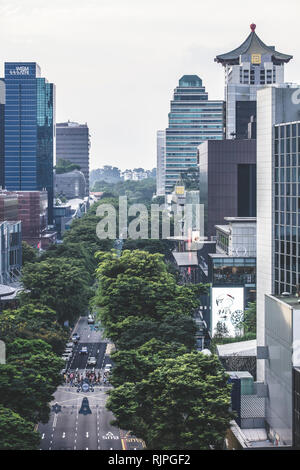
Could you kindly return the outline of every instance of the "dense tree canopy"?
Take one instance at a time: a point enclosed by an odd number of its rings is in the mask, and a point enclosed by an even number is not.
[[[166,343],[171,342],[176,342],[185,346],[191,351],[195,346],[195,342],[196,326],[195,322],[191,316],[183,315],[170,315],[161,320],[155,320],[147,318],[139,317],[132,315],[121,321],[117,322],[113,325],[109,325],[108,329],[111,339],[120,350],[125,350],[134,349],[155,338]]]
[[[37,449],[40,441],[40,436],[38,432],[34,431],[34,425],[24,419],[18,414],[7,408],[0,405],[0,450],[33,450]]]
[[[68,337],[68,333],[58,322],[56,312],[48,307],[41,305],[27,303],[21,307],[11,310],[4,311],[0,316],[0,338],[6,342],[7,344],[12,342],[16,337],[26,339],[41,339],[52,346],[54,352],[60,354],[63,350]]]
[[[51,346],[41,340],[29,340],[17,339],[7,345],[7,364],[0,365],[0,402],[4,407],[9,408],[16,412],[29,421],[36,423],[40,421],[47,422],[49,418],[49,403],[53,398],[53,394],[60,383],[62,379],[59,372],[63,365],[63,361],[53,353]]]
[[[126,382],[131,382],[136,383],[143,380],[148,374],[156,369],[160,365],[162,360],[167,358],[176,357],[187,353],[187,348],[181,344],[175,343],[167,343],[153,338],[147,342],[143,344],[136,349],[116,351],[111,355],[115,365],[110,381],[115,386],[119,386]]]
[[[162,321],[165,317],[173,315],[183,315],[191,317],[194,311],[199,305],[199,294],[206,291],[203,286],[179,286],[173,275],[169,273],[161,255],[138,251],[131,252],[126,249],[119,258],[115,253],[98,253],[100,263],[97,273],[99,281],[99,286],[96,299],[97,304],[100,308],[100,316],[109,336],[113,335],[117,323],[122,321],[131,316],[158,321]]]
[[[142,202],[143,203],[150,203],[153,196],[156,190],[156,182],[154,178],[150,178],[139,181],[133,181],[129,180],[125,181],[121,181],[114,184],[108,183],[104,181],[97,181],[94,185],[93,190],[112,194],[116,197],[126,195],[132,203]]]
[[[50,258],[38,263],[31,264],[27,263],[23,270],[22,283],[27,292],[24,292],[21,297],[22,303],[37,302],[48,306],[57,312],[59,323],[68,320],[74,321],[79,316],[86,312],[90,298],[92,294],[88,284],[88,276],[86,271],[80,261],[68,258],[60,258]]]
[[[173,247],[173,243],[167,240],[143,239],[138,239],[134,240],[130,239],[126,239],[124,243],[123,249],[132,251],[135,250],[147,251],[147,252],[152,254],[159,253],[164,255],[165,259],[169,260],[173,258],[172,251]]]
[[[67,159],[59,158],[57,160],[56,168],[55,166],[56,172],[58,174],[59,174],[71,172],[75,170],[79,170],[81,169],[80,165],[73,163]]]
[[[138,383],[127,382],[111,391],[107,405],[116,418],[116,424],[124,429],[131,429],[134,434],[144,439],[148,448],[153,449],[171,450],[192,449],[209,449],[212,444],[216,449],[222,446],[227,428],[232,417],[228,410],[230,402],[230,388],[227,384],[227,378],[217,356],[207,356],[200,353],[194,352],[174,358],[165,359],[160,366]]]
[[[36,261],[38,252],[37,249],[34,248],[24,241],[22,241],[22,261],[23,265],[29,262],[31,263]]]

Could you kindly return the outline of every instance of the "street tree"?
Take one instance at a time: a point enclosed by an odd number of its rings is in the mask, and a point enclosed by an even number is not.
[[[130,350],[135,349],[154,338],[166,343],[173,342],[183,344],[190,352],[195,346],[196,325],[193,317],[186,315],[170,315],[160,320],[155,320],[147,318],[134,316],[130,316],[125,319],[118,322],[109,324],[106,333],[110,335],[111,340],[115,343],[116,347],[121,350]]]
[[[38,251],[27,243],[28,242],[22,241],[22,264],[24,265],[29,262],[32,263],[38,260]]]
[[[3,312],[0,317],[0,339],[4,340],[7,344],[12,342],[15,338],[32,339],[41,339],[52,346],[54,352],[60,354],[63,350],[68,337],[68,331],[61,326],[58,322],[56,312],[48,307],[42,305],[26,303],[26,304],[13,310],[7,310]]]
[[[34,427],[33,423],[27,421],[18,414],[11,410],[0,405],[0,450],[37,450],[40,442],[40,436],[38,432],[34,431]]]
[[[85,312],[86,312],[92,293],[88,283],[88,275],[86,271],[79,261],[74,259],[59,257],[61,258],[50,258],[41,262],[32,264],[28,263],[23,270],[22,283],[25,291],[20,295],[22,306],[29,302],[43,304],[55,310],[57,314],[59,323],[69,320],[72,321]]]
[[[191,316],[199,305],[200,294],[206,292],[206,287],[202,285],[192,286],[179,286],[176,282],[175,277],[168,270],[161,254],[152,254],[142,251],[131,251],[125,250],[120,257],[113,253],[98,253],[98,258],[100,262],[97,272],[99,283],[96,299],[96,303],[100,308],[100,316],[108,334],[114,329],[114,325],[130,316],[135,316],[156,321],[171,315],[179,315]]]
[[[162,361],[168,358],[175,357],[187,353],[187,348],[179,343],[164,343],[163,341],[153,338],[136,349],[132,350],[116,350],[111,356],[115,364],[113,370],[110,381],[113,386],[119,386],[126,382],[132,382],[136,383],[144,379],[151,372],[161,365]]]
[[[137,436],[143,439],[146,443],[147,448],[161,450],[199,450],[213,448],[222,448],[226,431],[232,418],[229,408],[230,402],[230,387],[227,383],[228,379],[217,357],[213,356],[207,356],[201,353],[193,352],[176,358],[166,359],[162,365],[156,369],[140,382],[136,383],[127,382],[111,391],[107,405],[116,418],[115,424],[124,429],[129,429]]]

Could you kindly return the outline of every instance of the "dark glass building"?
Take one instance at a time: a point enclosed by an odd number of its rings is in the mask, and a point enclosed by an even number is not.
[[[225,217],[256,217],[256,140],[232,140],[214,141],[208,141],[200,145],[198,149],[198,155],[200,174],[200,203],[204,205],[204,230],[205,236],[211,237],[215,235],[215,225],[222,224]]]
[[[25,191],[48,190],[48,222],[52,224],[53,218],[53,167],[55,147],[55,85],[42,78],[40,68],[36,62],[6,62],[5,67],[5,86],[6,90],[5,115],[5,168],[4,172],[6,189],[13,191]]]

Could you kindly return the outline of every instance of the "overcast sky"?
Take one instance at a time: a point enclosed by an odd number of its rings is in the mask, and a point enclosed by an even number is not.
[[[91,168],[98,168],[105,164],[116,165],[123,169],[136,167],[153,168],[156,164],[156,131],[167,127],[170,99],[180,77],[185,74],[197,74],[202,78],[211,99],[224,99],[224,75],[222,66],[214,62],[214,57],[240,45],[250,32],[249,24],[253,22],[257,24],[257,33],[266,44],[276,46],[277,50],[293,55],[294,59],[286,68],[286,81],[300,82],[300,41],[299,28],[300,0],[253,0],[249,1],[231,0],[59,0],[0,0],[0,57],[2,77],[4,61],[37,61],[42,69],[42,76],[55,83],[57,92],[56,115],[57,122],[70,120],[88,123],[91,135]]]

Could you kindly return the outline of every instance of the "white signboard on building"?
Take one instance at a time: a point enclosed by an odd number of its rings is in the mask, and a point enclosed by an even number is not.
[[[234,337],[241,334],[240,322],[243,320],[244,308],[244,288],[224,287],[225,288],[216,287],[212,289],[212,335],[214,336],[218,333],[227,336]]]

